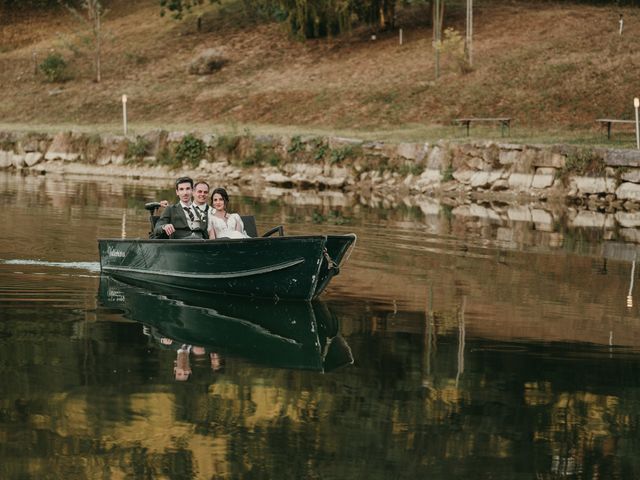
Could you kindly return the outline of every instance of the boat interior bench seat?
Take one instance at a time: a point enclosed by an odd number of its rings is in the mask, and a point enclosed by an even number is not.
[[[242,215],[241,218],[244,225],[245,231],[249,237],[258,237],[257,227],[256,225],[255,216],[249,215]],[[274,227],[269,230],[261,235],[263,237],[268,237],[278,232],[279,236],[284,236],[284,227],[281,225]]]

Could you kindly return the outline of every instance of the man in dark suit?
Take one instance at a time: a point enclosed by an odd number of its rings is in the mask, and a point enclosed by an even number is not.
[[[206,222],[203,218],[201,211],[192,203],[193,181],[190,177],[181,177],[176,182],[176,194],[180,200],[176,203],[167,207],[162,214],[156,224],[154,231],[155,235],[159,238],[190,239],[199,239],[208,238]]]
[[[207,232],[208,230],[208,216],[210,208],[208,201],[210,186],[205,180],[198,180],[194,183],[193,194],[193,202],[195,206],[199,211],[201,218],[201,229]]]

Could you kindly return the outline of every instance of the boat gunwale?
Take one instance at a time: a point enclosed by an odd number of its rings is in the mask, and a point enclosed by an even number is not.
[[[234,239],[229,238],[211,239],[159,239],[137,238],[98,238],[97,242],[116,242],[121,243],[125,242],[156,243],[163,244],[167,243],[174,244],[195,244],[228,243],[232,242],[237,243],[242,242],[265,241],[275,241],[296,240],[307,239],[305,240],[318,239],[324,239],[328,237],[341,237],[356,236],[352,233],[347,234],[336,234],[314,235],[292,235],[264,237],[250,237]]]

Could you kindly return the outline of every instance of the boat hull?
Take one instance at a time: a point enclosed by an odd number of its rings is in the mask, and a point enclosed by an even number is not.
[[[163,286],[203,292],[272,298],[311,300],[320,294],[334,275],[348,248],[355,240],[355,235],[335,235],[331,236],[305,236],[204,240],[98,239],[102,272],[129,283],[144,286]]]

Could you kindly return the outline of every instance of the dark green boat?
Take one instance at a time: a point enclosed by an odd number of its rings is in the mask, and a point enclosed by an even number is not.
[[[102,272],[129,283],[144,286],[169,286],[194,291],[278,299],[312,300],[319,296],[333,277],[337,274],[348,250],[355,243],[356,235],[343,235],[263,237],[240,239],[191,240],[125,239],[98,239]]]
[[[99,301],[103,306],[123,311],[126,317],[144,325],[148,334],[158,341],[178,346],[185,344],[204,348],[210,352],[242,357],[256,363],[285,368],[307,369],[324,372],[353,362],[351,351],[339,332],[339,321],[322,302],[276,302],[257,299],[246,299],[235,297],[226,297],[161,287],[153,290],[133,286],[103,275],[100,281]]]

